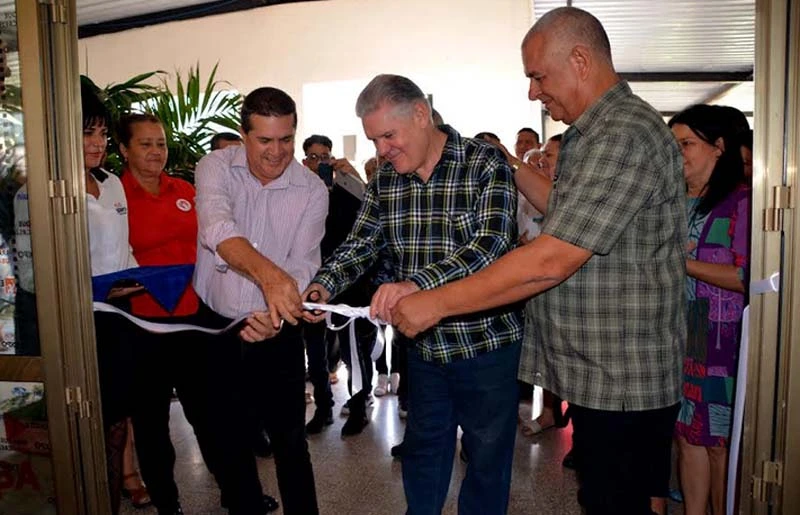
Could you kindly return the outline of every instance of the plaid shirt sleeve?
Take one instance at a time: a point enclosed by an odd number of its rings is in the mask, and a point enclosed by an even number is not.
[[[466,166],[479,166],[483,168],[480,181],[481,192],[474,211],[460,215],[452,223],[457,224],[472,224],[475,228],[472,239],[465,245],[444,259],[426,266],[408,278],[423,290],[433,289],[448,283],[465,277],[485,267],[513,248],[515,244],[517,200],[516,190],[513,184],[513,175],[507,163],[495,154],[487,159],[476,159]]]
[[[381,239],[381,226],[376,181],[370,181],[365,192],[365,196],[353,227],[347,238],[325,262],[311,282],[320,284],[330,292],[332,297],[344,291],[369,269],[377,260]]]
[[[609,253],[637,213],[647,201],[658,184],[658,178],[644,158],[647,153],[638,150],[642,144],[631,140],[630,132],[609,130],[593,140],[583,151],[583,158],[575,166],[575,172],[568,178],[569,186],[559,189],[557,181],[550,199],[558,206],[550,204],[542,232],[597,254],[604,255]]]

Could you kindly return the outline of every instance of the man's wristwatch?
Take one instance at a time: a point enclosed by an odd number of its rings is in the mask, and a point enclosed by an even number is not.
[[[514,172],[516,172],[520,169],[521,163],[520,161],[514,162],[513,161],[509,163]]]

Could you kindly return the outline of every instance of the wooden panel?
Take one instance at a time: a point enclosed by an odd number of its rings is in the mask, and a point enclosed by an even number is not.
[[[13,356],[0,356],[0,381],[39,382],[43,382],[42,361],[41,357]]]

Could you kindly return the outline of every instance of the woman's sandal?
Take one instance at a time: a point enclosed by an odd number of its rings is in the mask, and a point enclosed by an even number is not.
[[[123,476],[123,485],[122,492],[123,496],[130,498],[133,507],[139,509],[144,508],[152,504],[152,501],[146,487],[140,477],[138,472],[133,472]],[[128,480],[135,480],[139,484],[134,488],[129,488],[125,486]]]

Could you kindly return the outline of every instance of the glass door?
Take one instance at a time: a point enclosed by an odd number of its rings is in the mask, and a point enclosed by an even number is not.
[[[0,515],[109,513],[99,406],[90,401],[98,398],[88,263],[88,249],[82,191],[79,97],[77,63],[77,27],[74,1],[59,0],[1,0],[0,5]]]
[[[755,119],[754,136],[751,282],[761,282],[779,272],[779,287],[750,292],[750,344],[746,354],[748,367],[737,512],[751,514],[795,514],[800,510],[800,492],[796,487],[800,478],[800,377],[798,366],[800,362],[797,308],[800,304],[799,262],[800,240],[797,236],[798,216],[796,197],[800,188],[797,172],[800,137],[800,5],[796,0],[756,0]]]
[[[25,136],[26,119],[23,108],[18,16],[15,5],[6,3],[0,9],[0,280],[2,284],[0,291],[0,513],[41,514],[57,512],[52,452],[45,395],[45,387],[37,320],[32,250],[28,179],[28,149]]]

